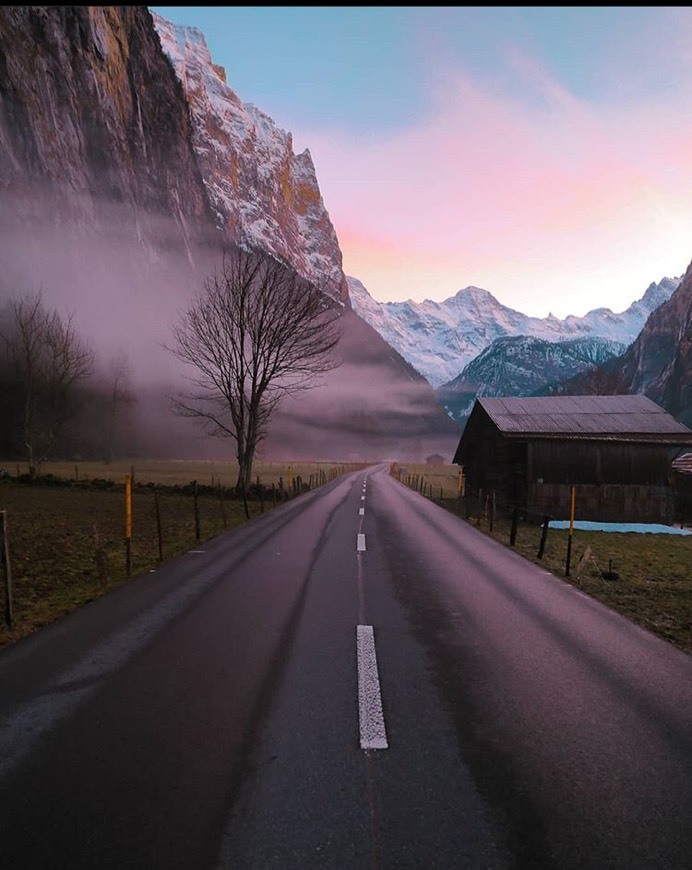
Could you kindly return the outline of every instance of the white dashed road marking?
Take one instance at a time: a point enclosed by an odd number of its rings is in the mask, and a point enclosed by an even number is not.
[[[366,549],[365,534],[358,533],[357,538],[357,552],[364,552]]]
[[[360,745],[362,749],[388,749],[382,705],[373,627],[369,625],[357,625],[358,690],[359,696],[359,717]]]

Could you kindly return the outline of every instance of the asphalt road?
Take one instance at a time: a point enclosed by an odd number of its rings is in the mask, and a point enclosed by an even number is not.
[[[0,863],[3,867],[66,870],[307,870],[311,868],[459,870],[573,870],[692,870],[692,658],[629,622],[390,478],[384,466],[348,475],[245,524],[0,652]]]

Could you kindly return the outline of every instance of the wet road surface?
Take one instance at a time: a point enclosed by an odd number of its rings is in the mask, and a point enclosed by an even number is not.
[[[691,870],[692,854],[692,659],[532,564],[388,476],[385,465],[339,478],[268,513],[90,604],[54,625],[0,652],[0,860],[13,868],[167,868],[261,870],[407,868]]]

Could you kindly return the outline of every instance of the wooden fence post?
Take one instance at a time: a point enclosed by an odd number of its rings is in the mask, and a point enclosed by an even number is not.
[[[160,508],[159,495],[155,491],[154,495],[155,513],[157,533],[158,551],[158,561],[163,562],[163,550],[162,527]]]
[[[200,522],[198,500],[198,487],[197,480],[193,480],[194,513],[195,521],[195,536],[197,541],[199,542],[201,538]]]
[[[516,539],[517,533],[519,510],[518,503],[513,506],[512,520],[510,534],[510,546],[515,546]]]
[[[538,560],[543,558],[547,537],[549,526],[550,519],[549,515],[544,517],[542,532],[539,547],[537,554]]]
[[[5,585],[5,620],[7,625],[10,630],[13,626],[13,607],[11,567],[9,549],[9,543],[7,511],[3,509],[0,513],[0,560],[2,563]]]

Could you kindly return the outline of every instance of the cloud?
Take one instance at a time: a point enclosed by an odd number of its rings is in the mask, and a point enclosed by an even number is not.
[[[687,228],[692,225],[692,203],[686,195],[692,169],[692,126],[684,123],[690,93],[646,91],[640,101],[622,100],[612,88],[599,102],[582,100],[532,58],[513,47],[506,58],[515,80],[513,91],[499,91],[475,81],[458,66],[439,69],[431,87],[428,115],[414,126],[365,139],[314,131],[308,136],[321,190],[338,235],[347,273],[359,278],[376,298],[382,301],[426,297],[442,300],[470,283],[488,289],[506,304],[533,315],[581,313],[605,304],[619,311],[640,295],[651,281],[682,274],[692,254]]]

